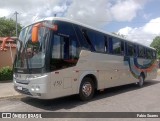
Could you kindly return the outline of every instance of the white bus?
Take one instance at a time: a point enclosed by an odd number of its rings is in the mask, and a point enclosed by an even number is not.
[[[156,54],[156,50],[150,47],[145,46],[105,32],[99,30],[89,26],[73,21],[63,18],[54,17],[52,18],[47,18],[32,24],[23,28],[20,34],[19,39],[17,43],[17,52],[14,64],[14,86],[15,90],[21,93],[35,98],[44,99],[52,99],[56,98],[70,95],[79,94],[80,100],[88,100],[92,98],[96,90],[101,90],[112,87],[134,83],[137,83],[140,87],[143,86],[145,80],[156,78],[157,72]]]

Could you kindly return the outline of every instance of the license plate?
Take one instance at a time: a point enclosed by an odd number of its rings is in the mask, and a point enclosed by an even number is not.
[[[22,90],[22,87],[18,86],[17,88],[18,90]]]

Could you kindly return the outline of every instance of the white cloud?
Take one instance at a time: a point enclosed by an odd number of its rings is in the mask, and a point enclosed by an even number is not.
[[[139,10],[144,7],[142,6],[149,0],[97,0],[48,0],[6,0],[2,2],[1,1],[0,8],[3,9],[9,9],[10,14],[12,14],[16,11],[18,11],[19,12],[18,19],[21,24],[24,25],[31,23],[35,20],[40,19],[47,17],[54,16],[55,13],[59,13],[57,15],[63,16],[72,19],[74,19],[83,23],[98,27],[101,27],[106,24],[113,20],[120,21],[129,21],[136,17],[138,10]],[[13,15],[4,14],[7,16],[11,16]]]
[[[149,0],[4,0],[0,5],[0,17],[5,15],[6,16],[11,17],[15,19],[15,16],[13,16],[14,11],[18,11],[18,20],[22,25],[26,25],[31,23],[39,19],[41,19],[47,17],[54,16],[54,14],[57,14],[58,16],[62,16],[79,21],[86,24],[97,27],[98,28],[103,28],[111,21],[130,21],[137,17],[139,11],[142,10],[146,2],[151,1]],[[153,22],[151,22],[142,27],[136,28],[127,27],[120,30],[118,31],[123,34],[128,35],[128,38],[134,38],[134,41],[139,41],[139,39],[141,39],[140,43],[145,43],[149,45],[154,36],[153,37],[153,33],[158,33],[159,29],[160,28],[156,28],[157,24],[156,25],[150,24]],[[143,13],[144,17],[148,18],[147,14]],[[159,22],[159,19],[155,20]]]
[[[45,17],[54,16],[55,12],[60,12],[59,11],[61,10],[56,11],[56,8],[58,8],[58,4],[59,6],[62,1],[63,3],[63,0],[51,0],[53,1],[49,0],[6,0],[2,2],[1,1],[0,8],[4,10],[9,10],[7,11],[11,14],[10,15],[3,13],[6,15],[4,16],[9,16],[9,17],[13,16],[13,15],[16,10],[19,14],[18,15],[18,22],[19,22],[23,25],[29,24],[33,22],[33,20],[38,19],[44,18]],[[15,16],[12,18],[15,19]]]
[[[126,27],[119,30],[119,32],[120,34],[127,35],[132,31],[132,28],[130,27]]]
[[[66,14],[65,13],[66,17],[77,20],[84,23],[94,26],[99,27],[110,22],[111,21],[130,21],[134,19],[139,11],[140,10],[142,10],[145,3],[149,1],[150,0],[97,0],[73,0],[73,2],[69,7]]]
[[[160,18],[155,18],[157,19],[153,19],[143,27],[143,31],[145,31],[147,33],[156,34],[160,34]]]
[[[148,13],[150,14],[146,13],[148,14],[144,13],[143,16],[144,19],[149,19],[150,18],[152,14]]]
[[[129,27],[125,27],[119,30],[118,33],[121,34],[125,35],[128,39],[138,42],[142,44],[144,44],[148,46],[150,45],[153,40],[156,36],[160,35],[160,18],[156,18],[149,21],[149,22],[144,25],[144,26],[135,28]]]
[[[98,27],[107,23],[107,21],[110,21],[111,19],[109,8],[110,8],[111,4],[109,1],[110,0],[97,0],[99,1],[95,0],[74,0],[73,2],[68,9],[66,14],[64,15],[68,18],[69,18],[88,24],[94,26],[98,26]]]
[[[53,9],[53,10],[55,13],[62,12],[66,12],[64,11],[68,8],[67,7],[66,5],[62,6],[55,6]]]
[[[117,3],[111,7],[111,13],[114,19],[118,21],[130,21],[137,16],[137,14],[138,10],[142,9],[142,8],[146,1],[140,0],[139,1],[135,0],[117,0]]]
[[[10,14],[9,10],[5,9],[0,9],[0,17],[8,16]]]

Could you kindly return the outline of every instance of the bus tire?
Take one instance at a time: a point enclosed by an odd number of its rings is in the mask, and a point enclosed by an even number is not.
[[[141,87],[144,85],[144,78],[142,74],[139,76],[139,79],[138,86]]]
[[[85,101],[89,100],[93,97],[95,90],[95,86],[93,81],[92,78],[88,77],[84,77],[81,83],[79,91],[79,98],[83,101]]]

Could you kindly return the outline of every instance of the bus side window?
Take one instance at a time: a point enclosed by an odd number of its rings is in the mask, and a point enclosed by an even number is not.
[[[91,50],[91,47],[88,43],[86,39],[85,41],[85,39],[82,32],[81,31],[81,27],[76,25],[74,25],[75,31],[79,40],[80,44],[82,49]]]
[[[115,38],[113,38],[112,41],[112,50],[113,54],[120,55],[121,53],[121,41],[119,39]]]
[[[50,69],[52,70],[63,69],[68,67],[75,66],[78,60],[80,51],[79,46],[80,45],[76,34],[72,24],[70,23],[59,21],[57,21],[58,29],[57,31],[53,33],[53,37],[51,43],[50,65]]]
[[[92,39],[88,36],[87,31],[86,29],[83,29],[81,30],[83,35],[87,42],[90,46],[90,50],[93,51],[95,51],[95,49],[90,39]]]
[[[138,46],[139,48],[138,57],[144,58],[145,56],[145,50],[143,46]]]
[[[104,47],[105,43],[105,40],[104,35],[98,32],[90,30],[86,30],[88,31],[86,32],[88,37],[89,37],[89,39],[91,42],[93,46],[95,51],[98,52],[105,52],[105,45]]]
[[[127,46],[128,50],[127,48],[128,52],[128,56],[134,56],[134,45],[131,43],[127,43]]]
[[[105,35],[105,53],[109,53],[109,42],[107,37]]]
[[[105,36],[103,34],[96,32],[95,33],[95,41],[93,42],[97,52],[101,52],[104,53],[105,51]]]
[[[146,58],[148,59],[152,59],[153,57],[152,51],[150,49],[146,49]]]
[[[61,36],[55,35],[54,36],[54,40],[52,42],[52,58],[59,59],[69,59],[69,38]]]
[[[75,30],[73,25],[70,23],[64,22],[60,21],[62,22],[58,22],[58,24],[59,28],[57,32],[58,34],[59,35],[64,37],[65,39],[65,41],[63,41],[64,45],[62,45],[65,50],[64,53],[65,51],[64,55],[64,59],[74,59],[79,57],[80,48],[79,50],[79,48],[80,44],[78,40],[78,37]],[[68,37],[68,41],[67,39]]]
[[[121,55],[122,55],[126,54],[124,52],[124,41],[121,41]]]
[[[124,42],[125,47],[124,45],[125,48],[123,49],[125,50],[124,55],[127,56],[128,56],[128,50],[127,52],[128,47],[127,46],[127,42]]]
[[[138,50],[137,45],[134,45],[134,57],[137,57],[138,56],[138,52],[137,54]]]
[[[108,41],[109,47],[109,53],[112,54],[112,37],[109,37]]]
[[[78,58],[78,50],[77,47],[78,49],[77,42],[78,41],[73,40],[70,42],[70,59],[74,59],[77,60]]]

